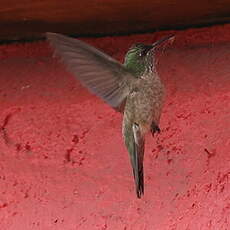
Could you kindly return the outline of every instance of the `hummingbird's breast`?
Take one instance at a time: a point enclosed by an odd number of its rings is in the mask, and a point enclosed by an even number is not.
[[[128,95],[124,112],[124,122],[134,124],[132,123],[136,123],[141,126],[143,133],[148,132],[153,121],[158,125],[159,122],[161,111],[163,101],[164,89],[163,85],[160,80],[156,73],[152,73],[151,72],[152,76],[142,76],[135,86],[130,94]]]

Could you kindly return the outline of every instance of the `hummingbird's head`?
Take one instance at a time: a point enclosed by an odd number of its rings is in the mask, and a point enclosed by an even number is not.
[[[162,42],[166,41],[172,38],[174,36],[169,36],[161,39],[150,45],[145,44],[141,43],[134,44],[128,51],[126,54],[125,59],[124,65],[137,77],[141,75],[145,72],[148,71],[152,71],[154,60],[153,61],[154,58],[155,48],[159,46]]]
[[[152,68],[153,58],[153,47],[152,45],[148,45],[141,43],[136,43],[138,44],[134,44],[128,51],[125,57],[125,60],[124,65],[137,77],[141,75],[147,70],[150,68]]]
[[[149,51],[153,48],[153,45],[148,45],[141,43],[137,43],[132,46],[131,47],[127,53],[128,56],[134,56],[139,59],[140,59],[147,55]],[[135,55],[132,55],[133,54]]]

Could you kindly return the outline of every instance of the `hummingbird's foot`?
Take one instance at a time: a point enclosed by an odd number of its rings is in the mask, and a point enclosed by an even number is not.
[[[154,135],[157,131],[159,134],[161,130],[160,129],[158,125],[157,125],[153,122],[152,121],[151,127],[151,131],[153,138],[154,136]]]

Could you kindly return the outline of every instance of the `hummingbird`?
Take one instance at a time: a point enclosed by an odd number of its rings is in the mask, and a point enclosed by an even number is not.
[[[153,136],[156,132],[160,132],[159,124],[164,98],[165,88],[156,70],[155,63],[155,52],[157,47],[164,42],[169,40],[174,37],[171,35],[163,38],[152,44],[148,44],[138,43],[133,45],[126,53],[124,63],[122,64],[103,52],[88,44],[80,40],[55,33],[47,32],[46,36],[51,45],[68,69],[81,83],[85,87],[94,94],[99,97],[117,111],[123,113],[122,134],[125,145],[128,151],[133,172],[137,198],[141,198],[144,193],[144,177],[143,168],[145,141],[145,136],[150,131]]]

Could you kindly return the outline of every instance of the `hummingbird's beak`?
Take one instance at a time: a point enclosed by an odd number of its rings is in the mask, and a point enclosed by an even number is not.
[[[152,44],[152,48],[154,48],[166,41],[170,41],[169,40],[173,42],[175,37],[174,35],[170,35],[165,37],[164,37],[161,39],[157,41]]]

